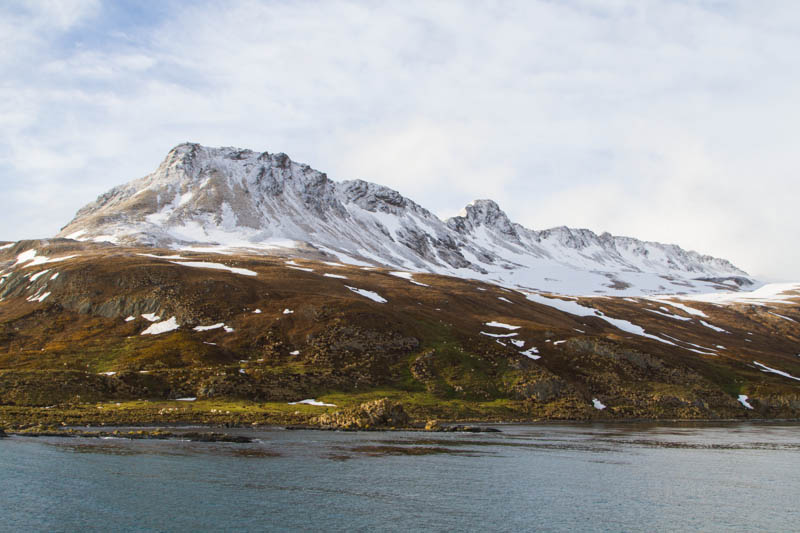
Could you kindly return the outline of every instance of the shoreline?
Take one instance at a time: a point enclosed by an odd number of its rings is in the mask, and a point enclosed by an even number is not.
[[[0,442],[12,437],[73,439],[78,438],[104,440],[124,440],[128,441],[147,440],[204,443],[253,444],[261,442],[254,434],[259,432],[282,431],[311,431],[357,433],[409,433],[433,435],[445,433],[452,434],[492,434],[501,435],[514,428],[525,427],[556,428],[560,426],[597,427],[634,426],[686,428],[734,427],[744,425],[800,425],[800,419],[705,419],[683,420],[624,419],[626,420],[576,421],[555,420],[521,422],[517,421],[507,422],[476,421],[470,424],[454,424],[444,423],[433,429],[415,422],[405,427],[381,427],[351,428],[329,427],[307,424],[290,425],[270,424],[231,425],[187,423],[126,425],[113,426],[101,425],[66,426],[60,427],[39,425],[22,428],[0,428]]]
[[[25,427],[15,426],[0,427],[4,431],[6,436],[61,436],[57,434],[81,436],[85,433],[103,434],[124,429],[141,431],[182,430],[241,430],[266,431],[274,430],[297,431],[383,432],[461,433],[501,433],[490,429],[526,426],[583,426],[596,425],[603,426],[626,425],[687,426],[695,425],[702,426],[745,424],[767,425],[772,424],[800,424],[800,418],[789,418],[771,419],[767,418],[689,419],[665,419],[638,418],[634,419],[501,421],[477,420],[440,421],[441,427],[437,429],[426,429],[424,423],[416,423],[403,427],[385,427],[351,428],[330,427],[311,424],[221,424],[217,423],[209,424],[194,422],[160,423],[156,421],[116,425],[92,424],[56,427],[52,425],[33,424]]]
[[[125,402],[81,403],[38,406],[0,405],[0,428],[9,431],[40,429],[97,428],[140,428],[147,427],[254,428],[277,427],[301,430],[322,429],[353,429],[444,430],[457,426],[508,427],[515,425],[540,426],[566,424],[577,425],[619,425],[652,424],[669,425],[726,424],[746,422],[767,423],[800,423],[800,417],[787,416],[771,417],[762,412],[710,412],[697,417],[697,413],[654,412],[631,416],[609,410],[585,410],[573,413],[565,412],[550,417],[543,413],[525,413],[510,406],[474,402],[448,406],[392,400],[385,398],[366,402],[356,399],[337,398],[336,406],[285,404],[280,402],[258,403],[242,400],[157,401],[140,400]]]

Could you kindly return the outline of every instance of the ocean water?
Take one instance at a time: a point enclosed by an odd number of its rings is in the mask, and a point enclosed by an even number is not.
[[[0,440],[0,531],[578,531],[800,531],[800,424],[744,424],[499,426],[501,434],[452,434],[400,432],[355,433],[281,430],[238,430],[259,440],[252,444],[239,444],[17,437]]]

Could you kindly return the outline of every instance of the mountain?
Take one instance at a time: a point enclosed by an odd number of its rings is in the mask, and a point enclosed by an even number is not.
[[[186,144],[174,148],[154,173],[109,191],[84,208],[56,239],[0,243],[0,427],[37,427],[48,433],[55,426],[191,423],[234,424],[316,424],[324,412],[338,420],[337,409],[353,412],[384,398],[400,402],[415,424],[425,428],[429,420],[468,421],[798,418],[800,408],[800,284],[772,284],[747,292],[756,282],[728,262],[667,245],[561,227],[535,232],[511,221],[493,200],[477,200],[446,222],[392,189],[360,180],[338,182],[283,155]]]
[[[294,162],[286,155],[230,148],[209,148],[194,144],[182,144],[172,149],[154,173],[110,190],[80,210],[57,237],[139,246],[165,247],[182,250],[261,253],[332,261],[361,266],[381,266],[407,271],[434,273],[484,281],[510,287],[578,295],[599,294],[626,296],[663,293],[694,293],[755,287],[756,282],[730,262],[669,245],[563,227],[534,231],[513,222],[492,200],[477,200],[466,206],[459,216],[443,221],[423,207],[384,186],[360,180],[335,182],[307,165]]]

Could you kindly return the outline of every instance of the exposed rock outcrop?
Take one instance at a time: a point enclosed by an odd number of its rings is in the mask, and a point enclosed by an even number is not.
[[[393,428],[405,427],[409,425],[410,420],[402,405],[386,398],[360,404],[357,408],[338,411],[334,413],[321,415],[312,420],[312,422],[329,429],[360,429]]]

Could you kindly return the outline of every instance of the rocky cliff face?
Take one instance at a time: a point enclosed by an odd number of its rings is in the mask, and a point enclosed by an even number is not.
[[[173,149],[154,173],[115,188],[82,209],[57,236],[75,239],[184,249],[202,247],[244,248],[261,252],[279,252],[295,256],[325,258],[356,265],[376,265],[483,280],[508,286],[573,294],[638,295],[652,293],[702,292],[752,286],[754,281],[729,262],[668,245],[562,227],[535,232],[511,221],[493,200],[477,200],[466,207],[461,215],[445,221],[388,187],[359,180],[337,183],[305,164],[293,162],[287,155],[230,148],[209,148],[194,144],[182,144]]]

